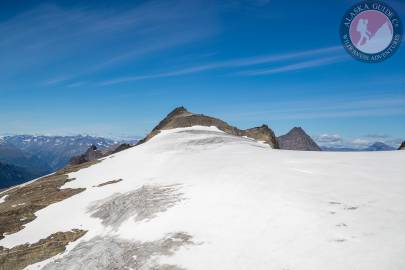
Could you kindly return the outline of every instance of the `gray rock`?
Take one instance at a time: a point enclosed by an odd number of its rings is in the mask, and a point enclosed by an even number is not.
[[[288,132],[288,133],[277,138],[279,143],[280,149],[290,150],[311,151],[321,151],[321,148],[313,141],[311,137],[306,134],[304,130],[300,127],[294,127],[293,129]]]
[[[87,162],[96,160],[103,157],[103,153],[100,150],[99,151],[95,145],[93,145],[88,148],[88,149],[84,154],[71,158],[70,162],[68,163],[71,165],[77,165],[82,164]]]

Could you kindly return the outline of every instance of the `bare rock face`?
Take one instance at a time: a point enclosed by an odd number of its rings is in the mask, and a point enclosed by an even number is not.
[[[108,150],[104,152],[103,153],[104,156],[106,156],[117,153],[119,152],[130,148],[134,146],[133,145],[126,143],[121,143],[123,144],[116,145],[112,148],[108,148]]]
[[[127,149],[132,147],[132,145],[125,143],[121,144],[117,144],[113,145],[106,149],[102,151],[97,149],[96,145],[92,145],[84,154],[71,158],[69,165],[77,165],[96,160],[116,153]]]
[[[0,247],[0,270],[8,270],[12,269],[16,270],[23,269],[27,266],[44,260],[52,257],[56,255],[65,251],[66,245],[70,243],[75,241],[84,235],[86,231],[76,229],[71,231],[65,232],[58,232],[51,235],[44,239],[32,244],[25,244],[13,247],[11,249]]]
[[[405,150],[405,141],[403,141],[398,149],[399,150]]]
[[[201,114],[195,114],[187,111],[187,109],[183,107],[178,107],[168,114],[145,138],[138,142],[139,145],[147,141],[156,135],[162,130],[177,128],[196,126],[196,125],[203,126],[214,126],[226,133],[236,136],[245,136],[261,141],[263,141],[268,144],[273,148],[278,148],[278,144],[274,133],[268,126],[264,125],[260,127],[253,128],[245,130],[241,130],[235,127],[231,126],[222,120]]]
[[[262,141],[270,145],[274,148],[279,148],[278,142],[274,133],[267,125],[262,125],[261,127],[257,127],[245,130],[244,132],[247,137],[253,138],[259,141]]]
[[[278,141],[280,149],[290,150],[311,151],[321,151],[320,147],[313,141],[311,137],[307,135],[305,131],[300,127],[295,127],[286,134],[279,137],[278,136]]]
[[[68,163],[71,165],[77,165],[91,161],[98,159],[102,157],[103,157],[103,153],[99,150],[97,148],[95,145],[93,145],[89,147],[89,148],[84,154],[71,158],[70,162]]]

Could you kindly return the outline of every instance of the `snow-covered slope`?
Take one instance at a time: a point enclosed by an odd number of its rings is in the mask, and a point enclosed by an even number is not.
[[[70,174],[74,180],[66,183],[63,188],[86,188],[86,190],[62,201],[52,204],[36,213],[37,217],[20,231],[6,236],[0,242],[0,246],[11,248],[27,242],[35,243],[55,233],[76,230],[88,231],[69,245],[64,253],[28,267],[28,269],[186,269],[204,270],[211,269],[234,270],[259,269],[292,270],[340,269],[375,270],[405,269],[405,166],[405,152],[332,153],[316,152],[281,151],[248,138],[232,136],[212,127],[195,126],[162,131],[145,143],[105,158],[99,163]]]

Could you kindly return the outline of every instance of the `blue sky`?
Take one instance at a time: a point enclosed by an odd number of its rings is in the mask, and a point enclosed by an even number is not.
[[[237,0],[221,1],[166,0],[161,1],[16,1],[3,0],[0,4],[0,133],[83,134],[94,134],[106,136],[133,135],[144,135],[163,117],[176,106],[183,105],[191,111],[216,116],[242,129],[267,123],[278,134],[283,134],[294,126],[301,126],[312,135],[332,134],[346,137],[375,136],[387,136],[405,139],[405,48],[403,44],[393,57],[379,64],[365,64],[352,59],[342,48],[338,32],[340,21],[344,13],[355,1],[344,0],[324,1]],[[405,16],[405,3],[398,0],[387,1],[400,15]]]

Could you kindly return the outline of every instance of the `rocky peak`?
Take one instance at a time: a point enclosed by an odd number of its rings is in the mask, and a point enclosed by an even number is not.
[[[197,114],[189,112],[186,108],[182,107],[178,107],[168,114],[145,138],[141,140],[138,144],[141,144],[147,141],[156,135],[162,130],[185,127],[198,126],[214,126],[223,131],[229,134],[237,136],[246,136],[258,140],[265,142],[274,148],[278,148],[277,141],[273,131],[267,126],[263,124],[263,126],[245,130],[238,129],[219,119],[201,114]]]
[[[268,144],[272,146],[274,148],[279,148],[279,146],[274,133],[267,125],[262,125],[261,127],[257,127],[245,130],[244,132],[247,137],[253,138],[259,141],[263,141]]]
[[[292,128],[289,132],[289,133],[296,134],[303,134],[307,135],[305,131],[300,127],[296,127]]]
[[[94,151],[97,150],[97,146],[96,146],[93,144],[92,144],[87,151],[88,152]]]
[[[190,112],[188,112],[186,108],[182,106],[178,107],[177,106],[174,110],[169,113],[167,117],[173,117],[182,115],[186,114],[190,114]]]
[[[71,158],[69,165],[77,165],[91,161],[97,160],[97,159],[108,156],[127,149],[132,147],[132,145],[131,144],[123,143],[124,144],[119,144],[113,145],[103,150],[98,150],[97,146],[93,145],[91,145],[85,153],[81,155]]]
[[[320,147],[313,141],[311,137],[307,135],[305,131],[300,127],[295,127],[286,134],[279,137],[278,136],[278,141],[280,149],[292,150],[311,151],[321,151]]]
[[[98,150],[96,145],[91,145],[88,149],[84,154],[78,156],[72,157],[69,163],[71,165],[77,165],[91,161],[93,161],[102,157],[103,157],[103,155],[102,151]]]
[[[398,149],[399,150],[405,150],[405,141],[403,141]]]

